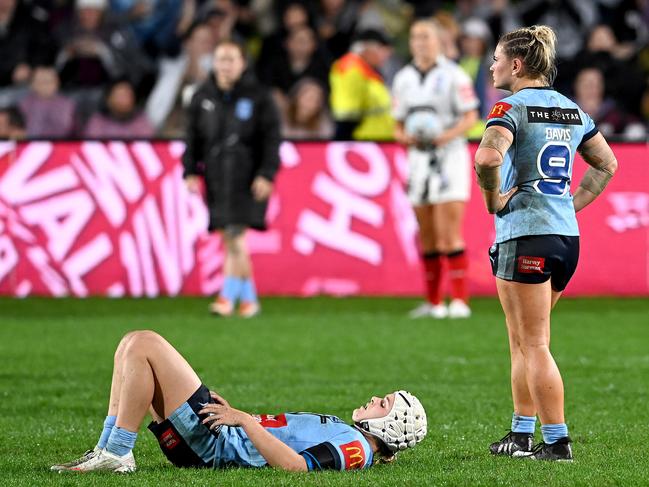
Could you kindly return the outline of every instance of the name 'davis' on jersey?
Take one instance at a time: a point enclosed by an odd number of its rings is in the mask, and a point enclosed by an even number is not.
[[[582,121],[580,117],[578,109],[573,108],[547,107],[527,106],[528,123],[552,123],[574,125],[582,125]]]

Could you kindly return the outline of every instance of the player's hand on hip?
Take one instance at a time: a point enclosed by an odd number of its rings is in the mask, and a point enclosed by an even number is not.
[[[499,193],[497,202],[494,208],[494,213],[498,213],[505,208],[509,201],[518,189],[517,187],[514,187],[505,193]]]
[[[224,398],[214,391],[210,391],[210,395],[213,400],[218,404],[224,405],[225,406],[230,407],[228,401],[224,399]]]
[[[191,175],[186,177],[185,177],[184,181],[186,186],[189,192],[196,193],[200,192],[200,177],[195,175]]]
[[[254,198],[258,201],[264,201],[268,199],[273,189],[273,183],[265,177],[261,176],[256,176],[252,184],[251,188]]]

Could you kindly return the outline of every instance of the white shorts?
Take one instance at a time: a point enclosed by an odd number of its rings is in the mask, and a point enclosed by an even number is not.
[[[407,192],[409,200],[413,206],[418,206],[456,201],[467,202],[470,197],[470,181],[471,173],[468,148],[464,144],[450,144],[444,147],[427,151],[421,151],[412,147],[408,152],[409,174]]]

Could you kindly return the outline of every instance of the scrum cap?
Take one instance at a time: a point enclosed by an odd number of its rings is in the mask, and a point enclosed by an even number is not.
[[[423,439],[427,432],[427,420],[425,411],[420,401],[413,395],[406,391],[400,390],[395,392],[395,400],[389,414],[381,418],[362,420],[355,423],[357,427],[382,440],[391,452],[395,452],[413,447]]]

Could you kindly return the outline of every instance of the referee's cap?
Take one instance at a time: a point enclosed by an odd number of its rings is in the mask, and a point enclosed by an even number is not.
[[[377,29],[373,28],[368,28],[360,31],[354,36],[354,41],[371,41],[376,42],[385,46],[392,46],[392,39],[382,30]]]

